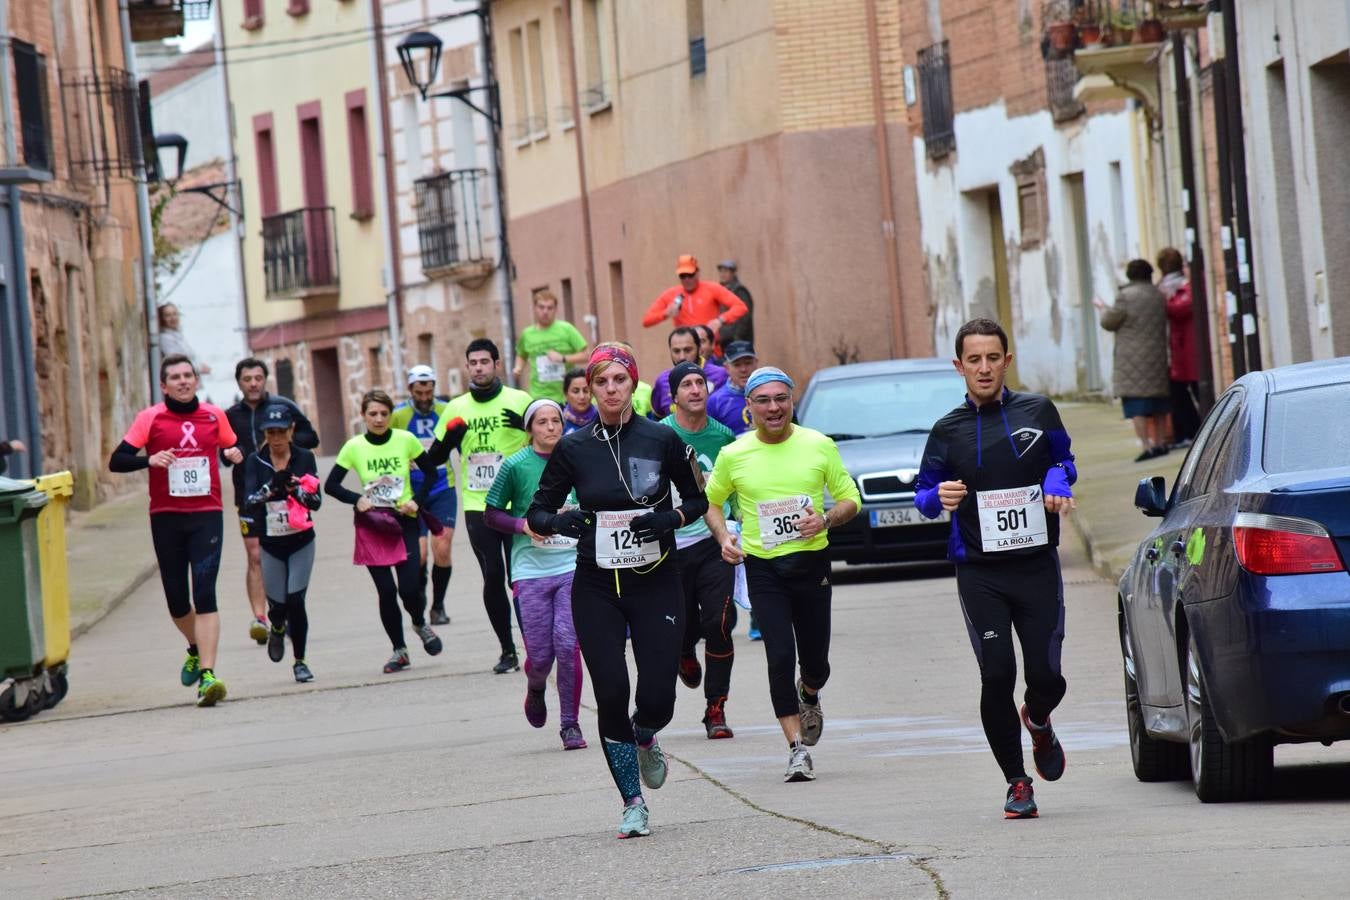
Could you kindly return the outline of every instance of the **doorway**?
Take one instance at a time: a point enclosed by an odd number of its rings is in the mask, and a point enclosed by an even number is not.
[[[966,284],[974,286],[974,292],[966,296],[967,318],[986,317],[996,320],[1008,335],[1008,353],[1015,353],[1015,325],[999,187],[995,186],[964,192],[961,196],[961,231],[963,239],[962,254],[962,277]],[[1017,387],[1016,362],[1006,378],[1010,387]]]
[[[336,454],[349,435],[344,410],[338,353],[336,348],[312,350],[311,360],[314,382],[314,392],[321,442],[320,449],[323,454]]]
[[[1081,365],[1077,374],[1080,389],[1089,392],[1101,392],[1104,388],[1101,370],[1097,328],[1097,316],[1092,303],[1094,293],[1090,251],[1090,236],[1088,225],[1083,174],[1077,173],[1064,176],[1063,182],[1069,207],[1070,228],[1074,277],[1071,281],[1077,294],[1077,306],[1080,323]]]

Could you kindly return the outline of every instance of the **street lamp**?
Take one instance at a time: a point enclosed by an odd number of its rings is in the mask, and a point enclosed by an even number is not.
[[[427,89],[434,82],[441,56],[443,44],[440,38],[433,33],[422,31],[409,33],[396,47],[407,80],[417,88],[423,100],[428,100]],[[418,58],[424,56],[428,60],[421,70],[426,72],[426,79],[420,81],[418,77],[419,67],[417,63]]]

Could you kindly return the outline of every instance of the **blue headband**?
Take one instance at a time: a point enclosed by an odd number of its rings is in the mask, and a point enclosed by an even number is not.
[[[785,384],[790,391],[796,388],[792,379],[782,370],[776,367],[769,366],[759,368],[753,371],[747,380],[745,391],[747,398],[757,387],[773,382],[780,382]]]

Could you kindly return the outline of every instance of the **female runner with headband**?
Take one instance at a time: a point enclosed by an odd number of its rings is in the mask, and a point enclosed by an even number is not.
[[[596,698],[601,739],[606,761],[624,802],[619,838],[649,835],[647,808],[640,784],[655,790],[667,780],[667,762],[655,736],[672,718],[683,627],[683,587],[675,555],[674,530],[703,515],[707,508],[701,475],[691,449],[671,429],[633,414],[633,392],[639,376],[631,347],[615,342],[597,346],[586,371],[599,413],[598,422],[564,437],[548,460],[527,516],[530,529],[540,535],[560,534],[579,539],[572,593],[573,622]],[[638,676],[632,717],[625,634],[631,635]],[[574,489],[579,508],[558,513]],[[671,483],[684,501],[679,508],[672,508]]]

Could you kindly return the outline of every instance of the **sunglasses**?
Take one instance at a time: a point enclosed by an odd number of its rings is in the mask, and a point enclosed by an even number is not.
[[[685,273],[678,276],[681,280],[688,279],[696,278],[697,273]]]

